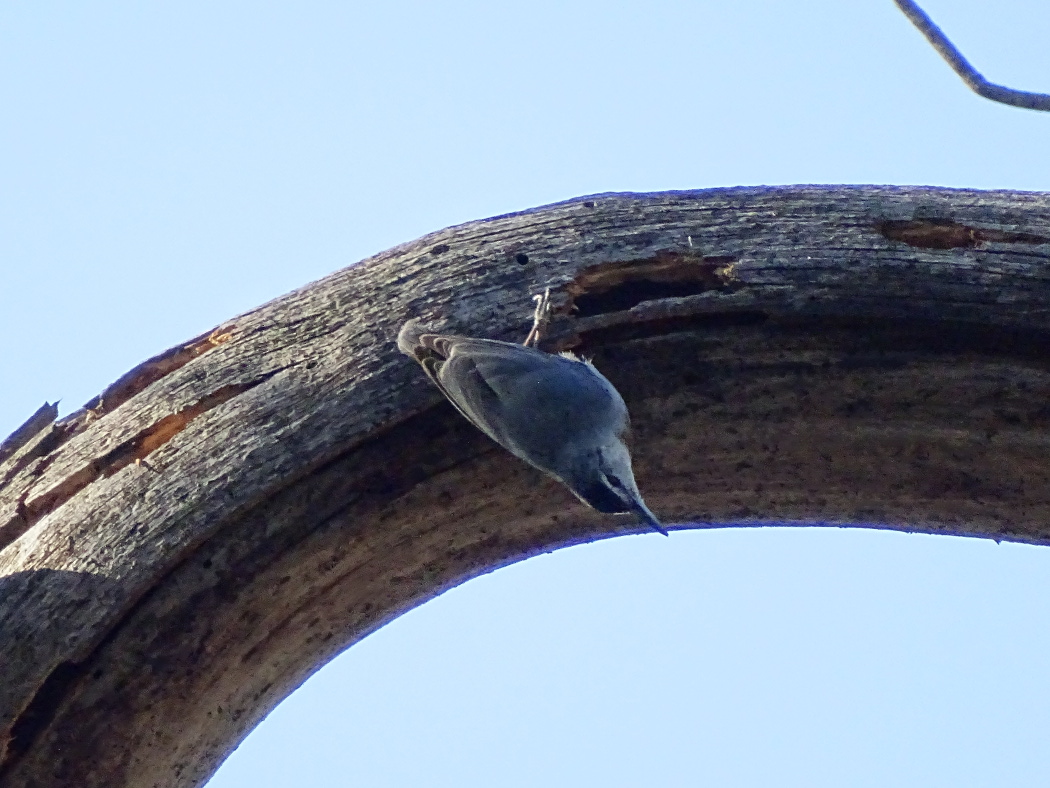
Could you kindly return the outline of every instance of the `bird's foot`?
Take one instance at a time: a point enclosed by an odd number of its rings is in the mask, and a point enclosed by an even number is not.
[[[546,288],[543,294],[539,295],[534,295],[533,300],[537,303],[534,313],[534,322],[531,330],[523,343],[525,347],[535,347],[539,342],[550,321],[552,311],[550,293],[550,288]]]

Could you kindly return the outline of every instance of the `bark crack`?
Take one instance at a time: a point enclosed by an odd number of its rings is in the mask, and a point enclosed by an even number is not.
[[[19,507],[22,528],[15,533],[5,534],[5,541],[1,548],[18,537],[42,518],[57,509],[99,478],[109,478],[132,463],[145,464],[145,459],[166,444],[198,417],[264,382],[281,370],[277,369],[248,382],[225,385],[194,403],[162,418],[103,455],[92,460],[59,483],[36,497],[25,499]],[[150,470],[157,470],[146,464]]]
[[[122,404],[157,381],[184,366],[196,358],[230,340],[234,332],[231,326],[217,329],[184,345],[178,346],[151,358],[135,367],[108,387],[104,391],[84,405],[84,410],[89,411],[95,420],[111,413]]]
[[[52,453],[91,423],[113,412],[119,406],[163,377],[170,374],[196,358],[230,340],[233,335],[232,331],[219,328],[208,334],[160,354],[138,365],[87,403],[82,409],[56,422],[58,403],[46,403],[0,444],[0,491],[33,461]],[[47,461],[33,472],[38,476],[51,461]],[[49,425],[52,429],[47,435],[40,435]],[[1,535],[0,548],[8,543]],[[11,467],[3,468],[6,463]]]
[[[937,249],[973,248],[982,243],[992,242],[1039,245],[1050,244],[1050,238],[1030,233],[1010,232],[978,228],[958,223],[949,219],[919,219],[917,220],[884,220],[877,225],[878,232],[888,239],[905,243],[916,248]]]
[[[567,309],[581,318],[628,310],[646,301],[677,298],[714,291],[731,291],[735,282],[733,266],[738,258],[732,256],[705,256],[688,252],[662,250],[649,258],[598,265],[583,269],[566,289],[570,297]]]

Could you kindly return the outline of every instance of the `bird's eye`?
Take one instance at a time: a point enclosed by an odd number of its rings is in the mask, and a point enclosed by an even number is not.
[[[623,492],[627,492],[626,486],[618,477],[613,474],[604,474],[606,479],[614,489]]]

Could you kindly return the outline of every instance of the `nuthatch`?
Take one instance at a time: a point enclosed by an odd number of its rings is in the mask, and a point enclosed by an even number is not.
[[[524,346],[488,339],[430,333],[416,320],[409,320],[398,334],[398,349],[419,362],[426,373],[463,416],[514,455],[564,483],[577,497],[602,513],[636,513],[651,527],[667,536],[666,530],[644,503],[633,476],[630,454],[624,440],[630,422],[625,402],[610,382],[592,364],[571,354],[551,355],[526,345],[536,339],[549,317],[549,294],[537,297],[536,323]]]

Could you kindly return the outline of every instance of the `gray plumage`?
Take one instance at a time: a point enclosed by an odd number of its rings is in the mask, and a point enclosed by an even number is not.
[[[531,348],[501,341],[431,333],[416,320],[411,320],[399,331],[398,348],[419,362],[428,376],[466,418],[511,453],[565,484],[578,498],[604,513],[635,513],[659,533],[668,534],[643,501],[633,476],[630,455],[624,440],[629,427],[628,411],[622,398],[609,381],[589,363],[569,354],[553,355]]]

